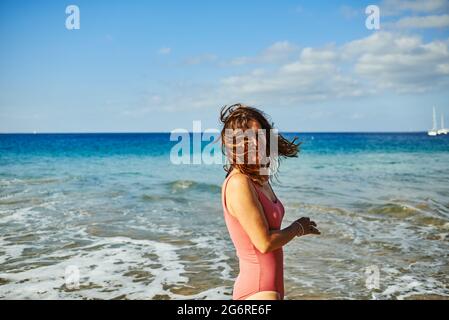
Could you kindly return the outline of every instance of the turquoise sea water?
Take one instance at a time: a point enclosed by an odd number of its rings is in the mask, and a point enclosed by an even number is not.
[[[170,141],[168,133],[154,134],[0,134],[0,298],[69,298],[188,299],[231,298],[233,281],[238,271],[238,263],[223,220],[220,195],[224,172],[221,165],[175,165],[170,162],[170,150],[176,142]],[[317,222],[322,232],[321,236],[296,239],[284,247],[286,299],[329,298],[360,299],[448,298],[449,292],[449,136],[428,137],[425,133],[288,133],[287,137],[298,136],[303,143],[300,158],[282,161],[278,182],[272,186],[286,208],[284,226],[302,216],[309,216]],[[75,267],[79,275],[79,286],[68,286],[66,272]],[[367,269],[379,271],[378,287],[367,286]]]

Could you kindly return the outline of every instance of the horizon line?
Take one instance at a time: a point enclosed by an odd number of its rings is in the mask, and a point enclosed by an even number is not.
[[[22,132],[19,131],[15,132],[0,132],[0,135],[17,134],[29,135],[50,134],[168,134],[172,131],[81,131],[77,132],[75,131],[59,132],[55,131],[41,132]],[[298,131],[284,130],[286,131],[277,130],[281,133],[287,134],[292,133],[302,134],[317,133],[426,133],[428,130],[419,130],[397,131],[336,131]],[[188,133],[193,133],[193,131],[188,131]],[[202,130],[201,133],[205,133]]]

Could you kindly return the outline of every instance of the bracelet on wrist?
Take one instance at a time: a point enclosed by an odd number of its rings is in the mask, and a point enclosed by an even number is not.
[[[296,223],[299,225],[302,232],[301,231],[301,235],[299,235],[299,231],[296,236],[299,237],[299,236],[303,236],[304,234],[304,229],[301,223],[297,221],[293,222]]]

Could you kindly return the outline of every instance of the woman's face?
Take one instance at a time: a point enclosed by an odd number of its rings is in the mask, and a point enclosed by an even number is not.
[[[259,122],[255,120],[251,120],[249,123],[249,126],[247,130],[250,130],[248,137],[248,146],[250,149],[248,162],[251,164],[267,164],[262,161],[261,163],[261,159],[263,160],[265,156],[266,144],[266,133],[262,128]],[[262,152],[261,156],[258,152]]]

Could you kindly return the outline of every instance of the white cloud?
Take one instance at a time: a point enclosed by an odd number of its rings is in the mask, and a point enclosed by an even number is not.
[[[414,17],[406,17],[401,19],[397,21],[396,26],[400,28],[440,28],[449,27],[449,13],[444,15],[433,15]]]
[[[172,49],[168,47],[163,47],[159,49],[158,52],[159,54],[163,55],[167,55],[171,53]]]
[[[173,88],[164,93],[157,93],[158,99],[151,100],[151,108],[174,110],[186,108],[205,108],[237,101],[258,105],[296,106],[313,101],[333,101],[337,99],[350,99],[390,93],[415,93],[436,90],[447,91],[449,87],[449,39],[424,42],[421,37],[393,32],[379,31],[367,37],[352,41],[342,45],[330,45],[320,48],[306,47],[273,66],[272,61],[281,61],[265,58],[266,63],[258,65],[251,71],[224,77],[205,83]],[[262,52],[268,55],[298,47],[294,44],[277,42]],[[249,61],[260,61],[262,54],[254,57],[247,57]]]
[[[362,39],[354,40],[342,46],[341,51],[344,58],[348,59],[368,52],[372,54],[381,55],[386,53],[410,51],[417,47],[421,44],[421,37],[414,35],[400,35],[390,32],[376,32],[371,35]]]
[[[379,91],[386,89],[391,89],[397,92],[423,92],[448,86],[449,80],[447,73],[445,73],[447,61],[449,61],[449,41],[441,41],[437,40],[427,43],[423,43],[421,39],[417,37],[403,36],[396,36],[390,33],[378,33],[358,42],[350,43],[345,47],[347,57],[352,54],[358,54],[354,63],[354,76],[360,76],[363,80],[367,81]],[[361,49],[355,44],[365,44]],[[370,46],[369,43],[376,43],[376,46]]]
[[[397,15],[404,12],[421,13],[426,14],[436,12],[443,12],[449,8],[449,0],[424,0],[420,1],[412,0],[384,0],[380,5],[381,11],[381,15]]]
[[[429,0],[425,1],[407,0],[384,0],[379,4],[382,23],[382,28],[386,30],[417,29],[440,28],[449,27],[449,0]],[[340,7],[340,12],[346,19],[365,14],[361,10],[347,5],[345,5]]]
[[[314,100],[329,100],[337,98],[352,97],[381,93],[387,90],[398,92],[423,92],[449,86],[449,40],[424,43],[420,37],[387,32],[377,32],[368,37],[350,42],[340,47],[330,46],[323,48],[304,48],[297,59],[283,64],[273,71],[258,69],[248,73],[224,78],[220,90],[230,96],[266,101],[268,99],[272,101],[291,103]]]
[[[362,94],[357,85],[357,80],[347,76],[339,68],[337,62],[338,57],[336,52],[329,49],[322,49],[304,48],[301,52],[299,59],[295,61],[284,64],[274,71],[261,71],[260,69],[246,74],[229,77],[222,79],[222,86],[220,90],[226,92],[228,96],[246,100],[256,100],[256,103],[270,102],[287,105],[305,101],[329,99],[334,97],[355,96]]]

